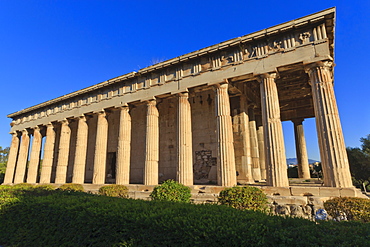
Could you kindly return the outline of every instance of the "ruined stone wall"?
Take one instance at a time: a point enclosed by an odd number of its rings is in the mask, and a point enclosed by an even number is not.
[[[192,112],[193,153],[194,163],[194,183],[206,183],[210,182],[217,183],[217,144],[215,108],[214,94],[215,96],[214,90],[207,90],[205,91],[199,92],[192,96],[189,101],[190,101]]]

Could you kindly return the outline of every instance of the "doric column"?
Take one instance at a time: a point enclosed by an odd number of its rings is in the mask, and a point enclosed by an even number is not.
[[[129,105],[125,105],[120,108],[120,116],[119,133],[118,140],[117,157],[116,180],[116,184],[129,184],[130,174],[130,161],[131,139],[131,117],[129,113]]]
[[[19,136],[18,132],[14,131],[15,132],[11,132],[12,136],[12,139],[10,147],[8,159],[5,176],[4,179],[4,184],[9,184],[13,183],[14,174],[17,160],[19,145],[20,139],[19,141]]]
[[[244,95],[240,95],[240,111],[239,118],[240,126],[240,130],[242,146],[242,150],[241,165],[240,167],[236,167],[238,172],[237,182],[245,184],[250,184],[255,182],[252,175],[252,162],[251,153],[250,136],[249,125],[248,104],[247,100]]]
[[[306,144],[304,133],[303,124],[304,119],[295,119],[291,121],[294,123],[295,144],[296,146],[296,153],[298,165],[298,177],[300,178],[309,179],[310,175],[308,159]]]
[[[37,125],[33,130],[33,138],[30,159],[27,176],[27,183],[36,183],[40,161],[41,148],[42,142],[42,136],[40,132],[40,129]]]
[[[178,182],[184,185],[193,185],[193,167],[192,144],[191,116],[191,108],[190,104],[188,100],[188,93],[179,93],[178,96],[177,136],[178,142],[178,163],[177,178]]]
[[[276,83],[275,84],[276,73],[272,73],[270,74],[264,74],[260,76],[261,103],[262,113],[262,117],[264,129],[265,158],[267,171],[267,184],[276,187],[285,187],[289,186],[287,174],[287,168],[283,135],[282,126],[280,118],[280,112],[279,101]]]
[[[249,119],[250,139],[251,147],[252,167],[252,171],[253,179],[256,181],[261,181],[261,172],[259,158],[259,150],[258,143],[257,130],[255,117],[254,110],[254,106],[253,106],[249,108]]]
[[[29,145],[30,139],[28,131],[26,129],[22,130],[22,134],[20,148],[19,154],[17,162],[15,176],[14,181],[15,185],[17,183],[23,183],[25,179],[27,160],[28,162],[28,155]]]
[[[108,122],[106,113],[103,109],[102,111],[98,112],[97,127],[96,137],[95,152],[94,160],[93,179],[92,183],[95,184],[103,184],[105,183],[106,171],[106,162],[107,150],[108,128]]]
[[[262,121],[261,116],[254,116],[256,117],[257,129],[258,148],[259,156],[259,160],[261,172],[261,178],[262,180],[266,180],[266,171],[265,156],[264,141],[264,137]]]
[[[86,117],[84,115],[80,115],[78,119],[77,136],[76,141],[75,154],[73,170],[72,183],[84,184],[85,172],[85,168],[87,151],[88,133],[88,125],[86,121]]]
[[[56,170],[56,174],[55,183],[58,184],[62,184],[66,183],[67,171],[69,154],[70,138],[71,131],[69,125],[69,123],[67,119],[65,119],[61,121],[61,125],[60,138],[59,145],[58,158]]]
[[[55,136],[55,132],[54,127],[52,123],[48,123],[50,124],[47,124],[46,134],[46,138],[44,148],[44,155],[41,170],[40,183],[50,183],[51,181],[51,177],[53,161],[54,153]]]
[[[217,122],[217,129],[218,153],[219,161],[217,162],[218,168],[218,185],[225,186],[233,186],[237,184],[236,177],[235,159],[233,141],[232,123],[230,113],[230,105],[228,91],[228,83],[216,85],[215,109]]]
[[[306,67],[306,71],[309,75],[312,91],[318,136],[321,160],[324,176],[324,185],[331,187],[353,187],[352,183],[347,155],[341,126],[333,86],[332,71],[331,73],[332,62],[329,61],[312,64]]]
[[[145,157],[144,180],[144,185],[158,185],[158,173],[159,151],[159,114],[158,110],[156,106],[156,100],[151,100],[147,102],[146,130],[146,150]]]

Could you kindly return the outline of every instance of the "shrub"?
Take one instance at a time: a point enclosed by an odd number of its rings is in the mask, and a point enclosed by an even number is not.
[[[186,202],[186,203],[190,202],[191,195],[191,191],[190,188],[175,181],[170,179],[165,181],[160,185],[155,187],[150,196],[153,200],[165,201],[182,202]]]
[[[16,184],[12,186],[14,189],[26,190],[36,187],[32,184],[24,183],[19,183],[21,184]]]
[[[59,190],[63,191],[67,191],[72,192],[70,191],[77,192],[83,192],[85,191],[83,186],[81,184],[67,183],[68,184],[64,184],[59,187]]]
[[[237,187],[228,188],[221,191],[219,195],[218,200],[221,205],[226,205],[234,208],[243,210],[247,209],[248,210],[261,211],[266,212],[268,207],[267,204],[267,197],[265,193],[261,189],[254,187],[244,186],[246,187],[241,187],[235,186]]]
[[[123,185],[113,184],[114,185],[109,185],[100,187],[99,192],[100,195],[123,198],[128,198],[128,189],[127,187]]]
[[[338,197],[326,201],[323,205],[330,216],[335,217],[339,216],[341,213],[345,213],[348,220],[352,220],[366,222],[370,222],[370,200],[365,198],[345,197]]]

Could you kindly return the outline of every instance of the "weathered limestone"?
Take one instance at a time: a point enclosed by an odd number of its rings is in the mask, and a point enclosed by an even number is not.
[[[98,112],[96,137],[95,150],[94,162],[93,177],[92,183],[95,184],[103,184],[105,183],[106,171],[106,166],[107,146],[108,126],[108,122],[106,112],[103,110]]]
[[[4,184],[9,184],[13,183],[13,181],[15,170],[17,160],[19,145],[20,139],[19,141],[19,136],[18,132],[15,131],[10,133],[12,134],[12,139],[10,147],[8,159],[5,176],[4,179]]]
[[[177,133],[178,155],[177,153],[178,160],[177,181],[182,184],[188,186],[193,184],[193,166],[192,143],[191,116],[191,108],[190,104],[188,100],[188,93],[178,93],[178,103],[177,126]]]
[[[47,124],[46,134],[46,138],[44,148],[44,154],[42,166],[41,170],[40,181],[41,184],[46,183],[50,183],[51,181],[52,166],[53,162],[54,152],[55,136],[55,132],[54,127],[52,123]]]
[[[27,183],[36,183],[40,161],[41,148],[42,142],[42,136],[40,132],[40,129],[37,125],[33,130],[33,139],[31,153],[30,159],[27,176]]]
[[[295,119],[293,120],[294,126],[295,142],[296,146],[296,154],[298,165],[298,177],[300,178],[309,179],[310,175],[308,159],[306,144],[305,138],[304,135],[303,123],[303,119]]]
[[[119,108],[120,110],[120,123],[118,140],[117,157],[116,181],[116,184],[129,184],[130,172],[130,157],[131,135],[131,117],[129,113],[129,107],[130,106],[126,105]]]
[[[251,152],[252,160],[252,169],[253,179],[256,181],[261,181],[262,177],[261,178],[261,173],[259,155],[258,139],[257,134],[257,130],[256,123],[253,106],[249,108],[249,112],[250,122],[249,120],[250,138]]]
[[[261,172],[261,178],[262,180],[266,180],[266,167],[265,160],[264,141],[264,137],[262,121],[261,116],[259,116],[255,119],[257,120],[256,122],[258,127],[257,128],[258,149],[259,155],[259,160]]]
[[[333,82],[331,69],[332,65],[332,61],[325,61],[311,64],[306,67],[306,71],[309,75],[312,91],[316,122],[319,140],[320,153],[324,176],[324,185],[331,187],[353,187],[352,183],[347,155],[341,126],[333,88]]]
[[[144,185],[158,185],[158,172],[159,150],[159,114],[158,110],[156,106],[156,100],[149,100],[147,103],[146,129],[146,149],[145,156],[144,179]]]
[[[75,152],[75,156],[73,170],[72,183],[84,184],[85,172],[85,168],[87,151],[88,133],[88,125],[86,121],[86,117],[84,115],[80,115],[78,119],[77,135]]]
[[[276,73],[271,73],[269,74],[264,74],[260,76],[261,103],[263,124],[264,129],[265,158],[267,170],[267,184],[276,187],[285,187],[289,185],[287,174],[287,169],[285,151],[282,127],[280,119],[280,109],[277,89],[275,81]]]
[[[218,153],[219,161],[217,162],[218,168],[218,185],[225,186],[232,186],[236,185],[236,181],[235,158],[234,153],[233,142],[232,123],[230,113],[230,105],[228,91],[228,86],[227,82],[222,84],[217,84],[216,89],[216,96],[215,101],[216,111],[217,127],[218,149]]]
[[[60,133],[59,150],[56,171],[55,183],[57,184],[61,184],[66,183],[67,171],[68,161],[69,155],[70,137],[71,131],[69,125],[69,123],[67,119],[65,119],[61,121],[61,129]]]
[[[22,129],[22,134],[20,147],[19,154],[17,162],[15,175],[14,179],[14,183],[22,183],[25,181],[26,167],[28,159],[28,154],[30,138],[29,135],[28,130],[24,129],[23,131]]]
[[[241,166],[239,170],[238,179],[238,183],[247,184],[254,183],[252,169],[251,145],[250,138],[249,124],[248,105],[247,100],[245,96],[240,96],[240,111],[239,118],[241,131],[242,147],[243,154],[241,158]]]

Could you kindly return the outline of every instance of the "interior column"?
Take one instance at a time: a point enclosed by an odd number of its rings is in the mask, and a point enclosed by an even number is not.
[[[261,172],[259,158],[259,150],[258,143],[257,130],[255,117],[254,110],[254,106],[253,106],[249,108],[249,122],[251,150],[252,162],[252,169],[253,179],[256,181],[261,181]]]
[[[304,134],[303,123],[304,119],[293,119],[292,121],[294,124],[295,143],[296,147],[296,152],[298,167],[298,176],[299,178],[308,179],[310,178],[310,173],[309,168],[308,157],[305,138]]]
[[[280,111],[278,93],[275,80],[276,76],[276,73],[270,73],[268,74],[264,74],[260,76],[261,103],[264,132],[264,139],[267,174],[267,184],[274,187],[285,187],[289,186],[287,174],[287,168],[283,135],[282,126],[280,118]]]

